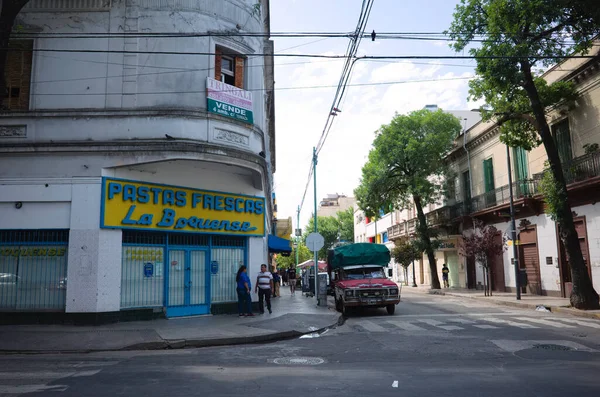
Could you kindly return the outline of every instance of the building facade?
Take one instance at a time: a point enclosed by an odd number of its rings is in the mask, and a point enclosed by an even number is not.
[[[473,218],[498,228],[498,241],[510,232],[509,198],[511,188],[514,195],[517,231],[517,252],[520,269],[527,274],[527,286],[521,289],[524,293],[564,297],[569,297],[572,287],[569,264],[558,234],[558,226],[547,213],[540,185],[547,157],[543,145],[528,152],[519,148],[508,148],[499,141],[499,127],[491,122],[477,122],[456,139],[455,148],[447,158],[456,176],[453,195],[440,204],[427,209],[428,225],[439,230],[444,245],[443,256],[437,251],[438,271],[442,260],[450,266],[450,285],[458,287],[481,288],[483,281],[482,267],[473,258],[465,257],[460,250],[462,236],[471,232]],[[547,82],[568,81],[574,82],[580,95],[575,102],[557,106],[547,111],[547,118],[561,158],[582,252],[595,289],[600,291],[600,209],[595,205],[600,194],[600,93],[600,63],[595,59],[570,59],[548,70],[543,77]],[[512,241],[501,256],[488,259],[491,277],[491,286],[494,291],[514,292],[516,286]],[[414,236],[415,216],[410,215],[404,224],[394,225],[388,232],[389,238],[396,240]],[[426,257],[424,257],[420,283],[428,283]],[[509,188],[507,153],[510,157],[513,184]],[[595,46],[593,51],[597,56],[599,48]]]
[[[337,194],[328,194],[326,198],[322,199],[320,203],[317,211],[317,215],[323,217],[335,217],[339,211],[345,211],[356,206],[356,202],[355,198],[343,195]]]
[[[125,315],[135,310],[171,317],[221,312],[237,300],[234,281],[239,265],[248,264],[251,278],[269,258],[269,235],[273,232],[273,174],[275,167],[273,44],[269,39],[269,0],[237,0],[190,2],[159,2],[151,0],[31,0],[18,17],[19,30],[12,39],[6,74],[9,96],[4,101],[0,121],[0,274],[4,279],[0,294],[0,310],[14,312],[41,312]],[[261,36],[246,36],[244,32],[264,32]]]

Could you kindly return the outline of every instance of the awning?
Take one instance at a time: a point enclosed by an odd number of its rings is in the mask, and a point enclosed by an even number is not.
[[[270,253],[290,253],[292,250],[290,240],[278,237],[274,235],[268,235],[268,247]]]

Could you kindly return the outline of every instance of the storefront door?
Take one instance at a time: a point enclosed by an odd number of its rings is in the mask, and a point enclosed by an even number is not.
[[[195,249],[177,249],[169,249],[168,259],[167,306],[167,317],[173,317],[208,314],[210,310],[210,289],[208,283],[208,268],[207,264],[208,258],[207,251]]]

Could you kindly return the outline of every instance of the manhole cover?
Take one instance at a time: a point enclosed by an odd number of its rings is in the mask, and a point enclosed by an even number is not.
[[[553,344],[538,344],[534,345],[534,349],[539,349],[557,351],[570,351],[574,350],[573,348],[566,346],[559,345]]]
[[[283,365],[318,365],[324,363],[325,361],[324,359],[316,357],[280,357],[282,358],[277,358],[272,361],[276,364]]]

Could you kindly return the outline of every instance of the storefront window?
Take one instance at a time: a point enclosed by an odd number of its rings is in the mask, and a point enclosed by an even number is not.
[[[235,277],[238,269],[240,265],[244,264],[244,249],[240,248],[214,248],[211,252],[211,299],[212,303],[237,301]],[[255,280],[251,280],[254,288]]]
[[[164,298],[164,278],[163,274],[164,264],[164,247],[139,246],[123,246],[122,267],[121,298],[121,308],[152,307],[159,306],[163,306]]]
[[[65,305],[67,282],[66,274],[67,268],[67,245],[59,245],[43,246],[23,245],[19,246],[0,246],[0,309],[25,310],[64,310]]]

